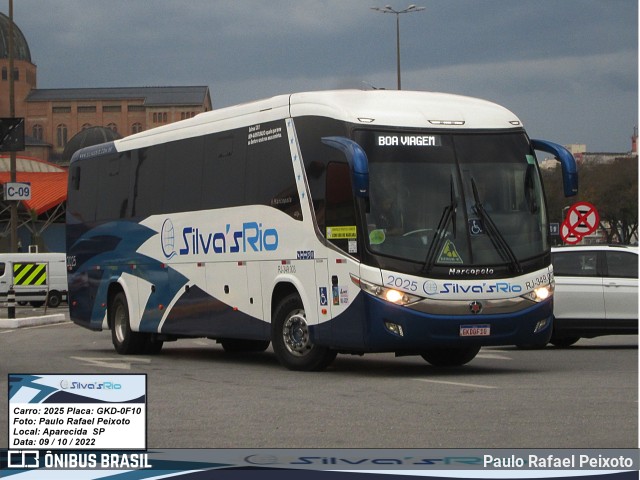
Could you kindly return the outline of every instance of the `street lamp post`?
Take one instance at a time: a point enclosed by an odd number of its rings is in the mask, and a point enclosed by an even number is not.
[[[418,7],[413,4],[402,10],[395,10],[389,5],[382,7],[371,7],[371,9],[377,11],[381,13],[392,13],[396,15],[396,39],[397,61],[397,89],[401,91],[401,79],[400,56],[400,33],[399,18],[400,14],[407,13],[418,12],[426,9],[423,7]]]

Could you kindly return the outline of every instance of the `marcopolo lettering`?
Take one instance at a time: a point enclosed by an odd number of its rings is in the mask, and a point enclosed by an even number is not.
[[[203,231],[197,227],[184,227],[181,232],[182,244],[179,250],[179,255],[188,255],[238,253],[273,251],[277,250],[279,242],[278,231],[274,228],[263,228],[262,223],[254,222],[243,222],[241,229],[231,231],[231,225],[227,224],[224,231],[210,232]]]
[[[494,274],[494,268],[449,268],[449,275],[453,276],[454,275],[460,275],[458,276],[467,275],[490,275]]]

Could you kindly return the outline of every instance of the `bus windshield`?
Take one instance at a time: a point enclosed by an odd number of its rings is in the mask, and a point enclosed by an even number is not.
[[[366,214],[369,252],[424,264],[422,272],[429,273],[434,267],[487,268],[506,265],[514,272],[521,272],[520,262],[544,254],[548,249],[548,228],[542,185],[536,161],[525,133],[455,133],[358,131],[355,138],[366,152],[369,160],[370,187],[369,206]]]

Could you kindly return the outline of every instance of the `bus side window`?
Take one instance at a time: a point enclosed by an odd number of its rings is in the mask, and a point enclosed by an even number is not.
[[[353,194],[352,192],[349,166],[345,163],[331,162],[327,164],[326,178],[325,233],[330,241],[340,248],[350,253],[356,253],[349,250],[349,241],[353,242],[356,238],[356,217]],[[344,227],[346,228],[335,229],[335,227]]]
[[[0,277],[3,276],[4,276],[5,271],[5,267],[7,265],[3,262],[0,262]]]
[[[191,211],[200,209],[203,169],[204,141],[201,136],[177,141],[167,142],[164,153],[166,159],[164,181],[164,192],[162,196],[163,211],[167,213]]]
[[[283,122],[274,122],[260,125],[261,132],[273,132],[273,138],[265,136],[261,137],[270,140],[248,144],[247,151],[246,203],[250,205],[266,205],[281,211],[296,220],[302,221],[302,214],[299,195],[295,177],[289,145],[286,134],[281,134],[287,130]]]
[[[80,186],[81,170],[80,166],[75,166],[71,171],[71,182],[72,187],[74,190],[78,190]]]
[[[96,203],[96,220],[109,220],[127,217],[127,211],[129,191],[129,178],[130,152],[126,152],[117,156],[101,159],[99,163],[100,183],[99,181],[97,197],[104,200]]]
[[[82,166],[76,165],[71,168],[71,172],[70,187],[68,191],[68,195],[72,200],[69,204],[75,205],[75,212],[68,208],[67,213],[78,221],[87,222],[91,222],[95,220],[96,216],[96,212],[98,189],[98,180],[99,162],[91,161],[86,162],[82,162]]]
[[[246,177],[245,151],[246,147],[242,148],[240,135],[235,131],[218,134],[211,134],[205,138],[202,170],[201,209],[216,209],[244,205],[245,203],[244,197]]]
[[[162,213],[162,190],[164,183],[165,167],[164,144],[159,144],[147,148],[143,148],[138,151],[138,156],[134,176],[132,215],[134,217],[145,217],[155,214]]]

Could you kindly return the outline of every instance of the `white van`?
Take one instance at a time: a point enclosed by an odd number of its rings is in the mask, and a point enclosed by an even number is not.
[[[16,301],[21,304],[29,302],[34,307],[42,306],[46,302],[49,307],[58,307],[62,301],[67,301],[67,278],[66,253],[0,253],[0,301],[7,301],[8,292],[12,286],[15,292]]]

